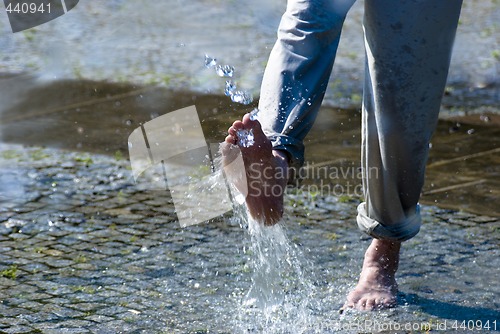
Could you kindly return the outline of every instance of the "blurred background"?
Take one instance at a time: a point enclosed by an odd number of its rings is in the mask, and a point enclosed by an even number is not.
[[[82,0],[73,10],[51,22],[16,34],[12,33],[5,12],[0,17],[0,73],[7,75],[30,73],[44,80],[82,79],[102,81],[160,85],[177,90],[220,94],[220,81],[203,68],[203,56],[207,54],[235,67],[237,79],[241,86],[258,94],[262,74],[275,39],[277,26],[286,5],[284,0],[227,1],[207,0],[182,1],[178,0],[158,1],[138,1],[116,0],[100,2]],[[494,0],[464,1],[449,78],[450,92],[459,89],[468,96],[481,98],[473,102],[484,105],[497,104],[500,66],[499,26],[500,12],[498,2]],[[327,96],[327,105],[342,106],[359,104],[364,56],[362,29],[363,1],[357,1],[349,14],[343,30],[342,39]]]

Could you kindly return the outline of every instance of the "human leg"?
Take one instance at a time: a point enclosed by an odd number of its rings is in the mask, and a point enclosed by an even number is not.
[[[367,60],[363,107],[362,134],[362,161],[366,202],[359,205],[357,221],[361,230],[376,238],[368,249],[358,285],[348,297],[347,306],[365,309],[392,306],[395,301],[396,283],[394,277],[398,265],[400,243],[418,234],[421,223],[418,201],[423,184],[430,139],[436,125],[447,74],[462,0],[366,0],[364,25]],[[380,291],[385,291],[384,301],[380,300]]]
[[[304,148],[303,141],[313,124],[325,93],[339,43],[342,26],[346,15],[355,0],[289,0],[286,12],[283,16],[278,31],[278,39],[274,46],[269,59],[263,79],[259,104],[260,113],[258,119],[266,136],[272,141],[273,149],[285,151],[293,167],[300,167],[304,159]]]
[[[303,139],[312,126],[324,95],[337,49],[342,26],[345,16],[355,0],[289,0],[286,13],[282,17],[278,33],[278,39],[271,53],[262,83],[259,107],[258,121],[253,121],[247,116],[233,124],[226,139],[226,144],[237,144],[237,129],[252,130],[256,139],[253,147],[241,148],[247,174],[248,186],[247,206],[252,217],[265,224],[274,224],[280,219],[283,211],[283,195],[287,180],[289,165],[296,168],[303,164],[304,152]]]

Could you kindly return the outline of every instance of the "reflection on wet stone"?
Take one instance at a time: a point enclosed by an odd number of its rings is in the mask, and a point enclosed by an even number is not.
[[[214,222],[181,229],[176,218],[175,209],[167,193],[151,193],[134,186],[127,162],[96,154],[92,156],[94,166],[88,167],[77,159],[81,153],[44,149],[43,167],[37,170],[38,177],[25,186],[28,193],[37,188],[41,195],[34,199],[25,198],[12,211],[0,209],[0,331],[41,332],[155,332],[159,330],[185,332],[202,331],[219,332],[262,332],[266,325],[264,316],[257,308],[244,308],[241,303],[252,284],[250,241],[248,233],[237,222],[221,218]],[[432,313],[433,300],[444,303],[451,313],[468,311],[471,317],[485,319],[492,316],[498,308],[495,297],[499,292],[490,277],[498,276],[498,218],[443,210],[424,206],[423,212],[425,223],[420,234],[405,245],[399,283],[403,295],[416,294],[420,299],[407,297],[408,304],[386,313],[360,314],[355,318],[404,323],[444,318]],[[362,259],[363,248],[370,239],[361,237],[355,226],[354,203],[341,201],[334,197],[312,197],[299,193],[287,195],[287,237],[302,250],[310,263],[303,262],[306,277],[315,283],[309,292],[314,300],[330,302],[316,309],[312,308],[306,318],[305,332],[319,332],[318,323],[338,324],[347,320],[354,321],[354,316],[338,317],[338,309],[357,275],[358,262]],[[72,161],[75,175],[86,182],[62,182],[70,176],[59,161]],[[290,327],[292,323],[280,323],[278,317],[270,324],[272,333]],[[53,197],[52,184],[55,175],[59,175],[57,190],[68,195]],[[284,280],[288,295],[294,296],[293,284]],[[20,168],[29,169],[33,161],[28,159],[20,163]],[[111,181],[109,176],[120,173],[125,176]],[[489,275],[476,275],[481,271],[488,271]]]

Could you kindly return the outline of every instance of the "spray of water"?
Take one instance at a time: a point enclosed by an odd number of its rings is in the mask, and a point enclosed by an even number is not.
[[[287,238],[283,225],[279,224],[270,227],[263,225],[248,217],[248,230],[251,240],[251,247],[246,252],[248,256],[248,263],[252,276],[251,285],[241,302],[239,316],[235,327],[243,332],[294,333],[303,333],[314,326],[313,315],[313,310],[317,308],[315,299],[316,289],[313,283],[314,278],[306,274],[304,268],[312,265],[306,259],[298,247]]]
[[[236,303],[238,310],[237,315],[231,328],[236,332],[299,333],[305,329],[314,326],[312,313],[317,307],[316,289],[313,276],[312,263],[306,259],[299,247],[288,239],[282,223],[271,226],[265,226],[251,218],[248,212],[241,205],[235,207],[234,213],[240,222],[240,226],[247,231],[250,242],[250,246],[243,249],[247,261],[246,266],[251,277],[251,283],[247,290]],[[224,158],[218,158],[214,163],[223,164]],[[228,182],[234,179],[234,175],[226,175]],[[253,116],[257,114],[258,110],[253,110]],[[220,150],[225,151],[222,144]],[[232,147],[237,150],[237,145]],[[238,174],[235,178],[239,180]],[[305,270],[306,266],[310,270]]]
[[[242,104],[247,105],[253,102],[253,97],[251,93],[245,90],[238,90],[236,84],[231,80],[227,80],[225,85],[224,94],[230,97],[233,102]],[[217,63],[217,59],[206,54],[205,56],[204,64],[206,68],[214,70],[217,76],[224,78],[233,78],[235,72],[235,68],[230,65],[221,65]]]

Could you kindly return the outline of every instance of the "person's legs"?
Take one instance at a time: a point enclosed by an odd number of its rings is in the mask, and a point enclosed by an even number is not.
[[[339,43],[342,27],[345,17],[355,0],[289,0],[286,11],[282,18],[278,31],[278,39],[273,48],[263,78],[259,103],[260,112],[258,119],[266,136],[272,141],[273,149],[285,151],[293,167],[300,167],[304,159],[304,149],[303,140],[313,124],[325,93]]]
[[[462,0],[366,0],[364,26],[367,58],[363,105],[362,136],[362,162],[366,202],[359,205],[357,221],[361,230],[376,238],[366,253],[359,284],[348,297],[347,306],[363,309],[391,306],[395,303],[396,284],[394,276],[398,264],[400,243],[416,235],[421,225],[418,202],[423,183],[430,139],[435,129],[450,62],[451,52],[461,7]]]
[[[247,115],[240,121],[234,122],[226,139],[226,144],[238,144],[237,129],[253,130],[256,142],[252,147],[240,147],[246,168],[248,185],[247,206],[252,217],[261,222],[269,225],[278,222],[283,213],[283,196],[288,174],[287,170],[290,165],[295,168],[300,167],[304,159],[304,151],[303,140],[313,124],[324,95],[331,72],[340,37],[343,22],[348,11],[355,0],[289,0],[286,13],[282,17],[278,33],[278,39],[271,53],[262,83],[259,107],[258,121],[253,121]]]

